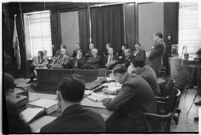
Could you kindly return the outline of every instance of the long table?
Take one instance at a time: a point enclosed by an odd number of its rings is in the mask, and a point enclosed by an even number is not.
[[[100,70],[98,69],[44,69],[38,68],[37,71],[37,77],[38,75],[37,84],[37,90],[44,91],[51,91],[55,92],[56,91],[58,82],[67,76],[69,76],[73,74],[78,74],[82,76],[86,83],[87,82],[91,82],[95,80],[96,80],[97,77],[100,76]],[[106,75],[104,76],[108,76],[111,72],[111,70],[106,70]]]
[[[100,102],[98,102],[88,99],[87,96],[84,96],[83,101],[82,99],[81,105],[83,105],[83,107],[92,111],[99,113],[104,119],[106,121],[108,118],[113,112],[105,108],[107,107],[100,107],[102,103]],[[35,120],[29,124],[32,129],[32,132],[36,133],[39,132],[41,128],[52,121],[57,117],[61,115],[61,113],[57,112],[53,112],[52,114],[46,115]],[[54,100],[56,99],[56,95],[54,94],[35,93],[31,93],[30,91],[29,96],[29,100],[30,102],[40,98],[42,98]]]

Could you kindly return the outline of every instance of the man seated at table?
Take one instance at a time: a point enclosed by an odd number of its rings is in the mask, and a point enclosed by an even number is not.
[[[75,69],[82,69],[85,62],[85,58],[83,57],[83,53],[81,49],[79,49],[78,51],[77,49],[76,55],[77,56],[73,58],[71,62],[72,68]]]
[[[157,81],[157,76],[155,72],[150,66],[146,65],[144,64],[146,64],[146,60],[143,58],[138,57],[138,58],[136,57],[134,58],[133,58],[129,67],[128,68],[128,72],[131,74],[137,74],[139,75],[147,81],[151,87],[155,95],[160,95],[160,89],[159,85]]]
[[[105,57],[104,62],[104,66],[108,69],[112,69],[118,62],[115,55],[114,56],[114,52],[113,48],[108,48],[108,55]]]
[[[55,57],[49,66],[50,68],[59,69],[65,68],[69,66],[70,62],[70,58],[67,54],[67,52],[65,48],[61,48],[60,53],[57,57]]]
[[[106,132],[143,132],[147,131],[146,123],[145,122],[143,116],[146,112],[156,113],[156,104],[154,94],[150,86],[149,85],[141,76],[137,75],[131,75],[127,72],[127,68],[124,65],[120,64],[114,67],[112,73],[113,78],[117,81],[122,85],[121,89],[117,91],[113,91],[113,93],[117,93],[116,97],[112,98],[106,98],[102,100],[103,104],[110,110],[114,111],[114,113],[110,116],[106,122]],[[105,92],[111,94],[111,91],[110,91],[106,89]]]
[[[84,64],[83,68],[88,69],[98,69],[100,66],[100,56],[98,56],[98,50],[95,48],[91,50],[92,56],[87,59],[85,64]]]
[[[83,108],[80,104],[81,101],[84,95],[85,87],[84,83],[80,76],[78,75],[74,75],[65,78],[59,83],[58,88],[57,95],[58,101],[58,105],[62,112],[61,117],[60,115],[57,119],[45,126],[41,129],[41,133],[59,133],[78,132],[104,132],[105,130],[105,125],[103,117],[99,114],[89,110]]]
[[[90,43],[89,45],[89,49],[85,54],[85,58],[87,59],[92,56],[92,49],[94,49],[95,48],[93,43]]]
[[[2,95],[3,101],[3,132],[4,134],[19,133],[31,133],[31,129],[24,121],[20,116],[20,114],[16,105],[14,102],[18,95],[14,94],[15,83],[14,85],[14,79],[10,74],[6,73],[4,73],[3,78],[4,82],[3,89],[3,97]]]
[[[130,49],[127,49],[123,52],[125,52],[124,55],[125,56],[122,62],[122,64],[124,64],[127,68],[129,66],[132,58],[131,51]]]
[[[78,42],[75,46],[75,51],[74,49],[73,53],[71,57],[75,58],[77,55],[77,51],[81,49],[79,44]]]

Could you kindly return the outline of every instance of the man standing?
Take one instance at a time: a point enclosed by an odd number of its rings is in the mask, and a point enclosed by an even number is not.
[[[102,100],[103,104],[110,110],[114,111],[114,112],[109,118],[106,122],[106,131],[109,132],[145,132],[147,129],[146,124],[143,117],[144,113],[148,112],[152,113],[156,113],[156,104],[154,94],[151,88],[147,82],[141,77],[138,75],[131,75],[127,72],[127,68],[124,65],[120,64],[114,67],[112,73],[114,79],[118,81],[122,85],[121,89],[115,92],[116,93],[117,93],[116,97],[112,98],[106,98]]]
[[[103,132],[105,131],[105,127],[104,120],[100,114],[91,111],[83,108],[80,104],[84,94],[85,88],[83,81],[79,75],[72,75],[72,76],[64,78],[59,84],[58,91],[57,90],[58,105],[62,113],[57,119],[45,126],[41,129],[41,133],[60,133],[79,132]]]
[[[163,65],[163,57],[165,50],[166,49],[165,44],[163,40],[163,36],[162,33],[156,33],[154,36],[153,41],[154,39],[154,46],[153,44],[152,48],[149,58],[149,66],[152,67],[158,76],[160,70]]]

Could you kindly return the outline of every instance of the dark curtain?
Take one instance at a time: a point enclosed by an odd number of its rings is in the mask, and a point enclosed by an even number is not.
[[[121,46],[124,42],[124,34],[123,15],[123,5],[117,5],[113,6],[97,7],[90,8],[92,9],[90,11],[91,15],[91,27],[92,37],[92,41],[95,45],[95,46],[99,51],[99,52],[101,55],[104,50],[104,52],[106,51],[105,46],[106,43],[111,43],[113,48],[115,52],[120,51],[121,47]]]
[[[60,19],[60,15],[59,11],[53,11],[52,10],[50,19],[51,21],[51,29],[52,41],[52,45],[54,45],[53,50],[53,56],[56,52],[56,51],[60,49],[61,41],[61,34]]]
[[[85,53],[88,49],[88,46],[90,41],[88,40],[90,39],[89,34],[89,17],[87,8],[83,9],[79,9],[78,13],[79,15],[79,30],[80,42],[80,46],[84,51]]]
[[[20,74],[24,76],[26,76],[26,55],[25,40],[24,26],[23,23],[23,15],[21,18],[21,15],[17,15],[16,20],[16,25],[19,41],[20,52],[21,58],[21,67]]]
[[[2,21],[2,30],[3,46],[3,54],[2,54],[4,62],[3,60],[3,72],[7,72],[13,75],[14,77],[16,73],[16,71],[15,60],[13,48],[13,32],[14,20],[13,16],[9,14],[4,14],[3,12]],[[7,64],[6,60],[8,60],[4,55],[5,53],[9,58],[9,62]]]

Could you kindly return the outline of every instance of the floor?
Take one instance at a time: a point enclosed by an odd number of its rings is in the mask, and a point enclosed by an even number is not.
[[[181,97],[179,107],[181,109],[181,113],[179,118],[179,122],[177,126],[174,121],[172,121],[171,126],[171,132],[198,132],[198,123],[200,122],[195,122],[193,118],[198,116],[198,106],[195,106],[194,103],[192,103],[194,98],[196,94],[196,90],[194,89],[190,89],[185,91],[184,91]],[[15,82],[17,85],[18,86],[26,87],[27,88],[31,91],[34,91],[30,88],[30,84],[27,84],[25,83],[29,81],[29,79],[25,79],[21,78],[20,79],[16,79]],[[198,97],[194,100],[197,101],[201,100],[201,98]],[[193,106],[191,108],[189,112],[189,109],[191,105]],[[200,115],[201,117],[201,114]]]

